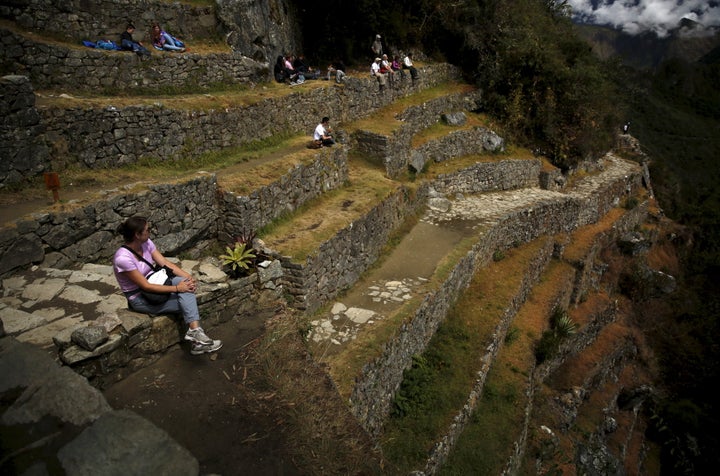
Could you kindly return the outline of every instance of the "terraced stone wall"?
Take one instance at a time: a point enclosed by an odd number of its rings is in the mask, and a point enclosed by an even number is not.
[[[136,40],[146,41],[149,36],[149,30],[152,23],[157,21],[168,31],[182,38],[207,38],[209,33],[216,30],[216,20],[213,6],[201,6],[180,2],[163,2],[144,0],[34,0],[30,1],[13,1],[0,4],[0,17],[14,21],[23,28],[40,31],[76,41],[106,39],[117,41],[129,20],[137,27],[135,34]]]
[[[504,311],[495,328],[490,341],[485,348],[485,353],[479,358],[480,368],[476,373],[476,379],[465,403],[455,416],[447,432],[440,440],[436,442],[428,457],[423,474],[430,475],[438,473],[472,416],[483,393],[484,384],[492,364],[495,360],[514,318],[547,267],[550,263],[554,246],[552,237],[545,237],[544,242],[526,267],[522,280],[517,289],[513,289],[514,293],[509,305]]]
[[[135,193],[123,193],[116,190],[115,194],[106,199],[100,199],[89,205],[73,208],[71,204],[66,211],[61,210],[33,215],[0,229],[0,276],[6,275],[19,268],[41,262],[47,266],[66,267],[74,264],[109,260],[114,252],[121,243],[121,239],[115,230],[124,219],[134,215],[145,215],[153,223],[155,242],[163,252],[172,255],[189,248],[200,241],[216,236],[218,215],[215,200],[217,186],[215,176],[201,176],[190,181],[174,184],[152,185],[146,191]]]
[[[401,127],[395,131],[388,137],[369,131],[357,131],[353,136],[353,147],[366,156],[382,163],[386,169],[388,177],[396,178],[407,171],[412,149],[411,142],[414,136],[420,131],[440,121],[442,114],[451,112],[476,110],[480,106],[481,96],[481,91],[475,91],[471,93],[459,93],[430,100],[420,105],[409,107],[396,117],[403,123]]]
[[[574,260],[563,257],[577,270],[574,287],[575,291],[570,298],[570,302],[578,304],[583,300],[584,294],[589,290],[597,291],[599,287],[599,282],[606,267],[598,266],[596,259],[602,250],[611,246],[623,234],[635,230],[648,219],[648,202],[643,202],[627,212],[613,224],[612,229],[600,235],[592,245],[590,250],[579,260]]]
[[[44,127],[41,123],[41,118],[35,106],[35,96],[32,86],[25,76],[5,76],[0,79],[0,158],[0,187],[6,186],[22,181],[25,177],[38,175],[48,169],[50,158],[49,151],[44,142],[38,139],[44,134]]]
[[[66,205],[67,209],[32,215],[0,228],[0,277],[34,263],[63,268],[83,263],[107,261],[121,243],[115,229],[126,218],[136,214],[147,216],[153,224],[153,241],[169,256],[195,248],[199,250],[211,240],[232,241],[240,234],[247,231],[256,231],[277,217],[298,207],[321,194],[345,183],[348,176],[347,151],[343,148],[321,149],[310,163],[294,166],[284,177],[245,196],[226,190],[220,192],[215,175],[200,174],[194,179],[173,184],[151,185],[141,192],[109,190],[106,197],[85,206]]]
[[[133,53],[125,51],[109,51],[82,47],[74,48],[58,45],[48,45],[17,34],[8,29],[0,28],[0,61],[17,74],[27,75],[31,80],[35,89],[59,88],[71,91],[77,90],[99,92],[104,90],[116,92],[142,88],[150,90],[167,88],[168,86],[189,87],[218,83],[233,84],[267,81],[270,73],[268,63],[258,63],[238,53],[220,53],[203,55],[190,53],[171,53],[154,52],[151,57],[142,59]]]
[[[428,160],[432,160],[436,162],[441,162],[455,158],[477,153],[479,151],[485,151],[500,152],[504,151],[504,140],[494,132],[486,128],[480,127],[474,127],[476,128],[453,131],[438,139],[432,140],[415,149],[416,153],[420,154]]]
[[[543,234],[552,234],[571,231],[577,224],[582,205],[579,200],[569,198],[537,203],[532,210],[524,210],[509,214],[487,230],[470,252],[460,260],[439,290],[426,298],[411,321],[403,325],[392,340],[386,344],[383,355],[365,365],[361,374],[357,379],[350,399],[352,411],[368,432],[375,435],[379,433],[390,410],[392,399],[401,383],[404,370],[412,364],[412,356],[423,352],[437,329],[447,315],[447,311],[462,290],[466,289],[475,273],[490,261],[495,251],[509,248],[515,244],[528,242]],[[527,283],[530,290],[533,284]]]
[[[362,273],[375,262],[391,233],[398,228],[407,217],[420,211],[427,201],[428,187],[424,186],[414,193],[404,188],[391,195],[363,217],[352,223],[333,237],[320,245],[319,249],[302,264],[294,263],[291,258],[277,256],[281,259],[287,278],[287,290],[294,298],[293,306],[299,309],[312,311],[329,301],[356,282]]]
[[[579,220],[578,226],[596,222],[599,218],[603,216],[612,208],[621,205],[620,198],[629,196],[630,192],[642,186],[642,175],[636,174],[629,174],[624,176],[624,180],[610,180],[592,179],[588,180],[576,187],[571,195],[582,198],[585,202],[582,209],[582,214]],[[585,193],[587,189],[593,189],[598,186],[601,192],[592,194]]]
[[[228,107],[221,110],[176,110],[157,105],[96,108],[39,108],[48,141],[57,150],[67,151],[61,155],[66,164],[92,168],[104,168],[133,163],[144,157],[165,161],[197,157],[209,151],[237,146],[283,133],[307,133],[309,139],[320,117],[329,116],[334,124],[350,121],[363,117],[401,97],[416,91],[410,87],[391,90],[378,95],[377,84],[368,78],[348,78],[344,85],[298,92],[286,96],[264,100],[249,105]],[[459,77],[459,70],[451,65],[439,65],[422,69],[424,88]]]
[[[280,180],[259,189],[254,190],[248,196],[232,190],[221,190],[219,215],[222,218],[219,223],[218,237],[220,241],[233,242],[236,237],[246,232],[255,232],[281,216],[295,210],[308,201],[319,196],[323,193],[342,186],[348,179],[347,150],[343,147],[321,149],[311,164],[294,167]]]
[[[514,159],[495,162],[479,162],[463,170],[450,174],[440,174],[435,181],[435,189],[445,194],[464,193],[475,193],[489,191],[517,189],[528,187],[538,187],[541,164],[539,160],[520,160]]]

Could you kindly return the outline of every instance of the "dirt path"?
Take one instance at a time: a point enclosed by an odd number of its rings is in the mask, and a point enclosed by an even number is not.
[[[301,474],[287,453],[286,434],[273,402],[273,392],[258,386],[257,369],[254,356],[254,345],[263,333],[266,315],[259,314],[235,319],[209,331],[212,337],[223,340],[224,346],[217,354],[192,356],[186,344],[171,350],[154,364],[139,371],[105,391],[108,402],[116,409],[125,408],[136,412],[166,431],[198,459],[202,474],[214,473],[224,475],[240,474],[269,475],[283,474],[288,475]]]
[[[176,346],[152,365],[142,369],[106,390],[104,395],[114,409],[126,408],[136,412],[166,431],[199,460],[201,473],[228,476],[242,474],[262,475],[382,474],[382,458],[367,435],[352,416],[324,369],[309,356],[298,327],[297,315],[280,304],[253,315],[241,316],[208,330],[212,338],[223,339],[224,347],[213,355],[191,356],[187,345]]]

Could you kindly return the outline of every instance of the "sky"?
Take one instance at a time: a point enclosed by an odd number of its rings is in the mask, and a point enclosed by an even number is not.
[[[720,30],[720,0],[569,0],[568,4],[572,7],[574,19],[581,23],[608,25],[632,35],[652,31],[663,37],[667,36],[669,30],[677,27],[682,18],[687,18],[698,23],[702,26],[687,34],[709,34]]]

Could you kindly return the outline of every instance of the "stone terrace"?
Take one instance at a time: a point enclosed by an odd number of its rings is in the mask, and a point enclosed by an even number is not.
[[[284,113],[299,104],[313,119],[333,110],[347,140],[338,147],[272,159],[281,166],[263,183],[246,182],[229,188],[230,178],[206,173],[165,183],[122,186],[89,203],[74,204],[63,210],[47,210],[5,225],[0,232],[0,274],[4,275],[2,307],[5,338],[0,339],[0,364],[13,378],[4,382],[2,392],[21,387],[23,394],[2,417],[5,426],[36,422],[48,415],[78,426],[74,434],[66,435],[58,457],[67,472],[97,464],[126,464],[126,460],[108,447],[92,446],[93,435],[117,432],[119,439],[144,427],[148,440],[144,449],[162,446],[168,437],[131,414],[114,411],[81,379],[62,377],[71,368],[101,387],[151,362],[159,352],[181,341],[177,320],[166,316],[144,316],[126,311],[109,273],[108,260],[118,243],[112,234],[118,222],[145,209],[158,230],[157,244],[170,255],[191,254],[182,266],[194,270],[203,282],[200,303],[210,325],[218,325],[265,295],[285,296],[294,308],[316,315],[312,337],[316,343],[340,347],[333,355],[350,363],[350,369],[330,366],[330,371],[361,424],[375,437],[382,431],[392,399],[415,355],[422,354],[453,303],[500,251],[545,238],[505,314],[499,318],[483,362],[476,393],[481,393],[486,372],[499,351],[510,321],[546,267],[556,247],[550,238],[596,222],[641,189],[643,168],[610,154],[600,161],[600,168],[565,190],[563,176],[535,159],[518,159],[504,153],[504,140],[485,127],[458,128],[414,148],[413,139],[424,130],[450,118],[471,116],[483,98],[472,88],[446,95],[432,90],[436,85],[451,90],[459,72],[446,64],[422,67],[420,82],[379,93],[371,78],[352,78],[343,86],[319,83],[244,105],[198,112],[156,106],[49,108],[37,111],[26,87],[17,88],[24,96],[18,118],[36,117],[36,138],[47,134],[86,167],[134,162],[149,152],[160,160],[174,160],[181,149],[208,139],[208,145],[190,154],[240,145],[257,138],[284,133],[308,133],[308,118]],[[333,301],[342,293],[352,293],[359,278],[372,279],[373,267],[395,232],[415,216],[434,226],[472,222],[462,256],[441,256],[451,270],[434,271],[417,281],[393,280],[393,285],[378,294],[388,296],[385,314]],[[247,229],[257,230],[271,223],[277,226],[261,236],[267,261],[255,276],[235,281],[226,278],[213,258],[200,258],[216,239],[226,240]],[[352,360],[356,346],[384,324],[395,328],[372,356]],[[404,97],[407,102],[388,129],[369,127],[362,117],[383,112]],[[454,425],[424,469],[431,474],[444,459],[463,424]],[[197,474],[197,461],[184,449],[167,442],[169,459],[183,462],[187,474]],[[78,327],[101,328],[107,338],[92,346],[71,334]],[[163,458],[146,458],[141,473],[172,464]],[[2,40],[25,44],[32,41],[6,28]],[[66,367],[60,367],[35,347],[56,351]],[[626,229],[642,220],[643,207],[618,229]],[[166,125],[172,124],[178,142],[167,146]],[[104,55],[94,67],[107,71],[113,68]],[[391,317],[402,304],[407,319],[397,322]],[[345,337],[338,338],[336,322],[345,322]],[[32,175],[46,170],[48,162],[38,161]],[[96,408],[79,416],[66,408]],[[42,83],[44,76],[31,68],[30,77]],[[107,453],[108,461],[87,457]],[[17,121],[15,131],[27,126],[27,122]],[[249,169],[260,170],[261,157]],[[18,166],[11,169],[19,175],[27,171]]]

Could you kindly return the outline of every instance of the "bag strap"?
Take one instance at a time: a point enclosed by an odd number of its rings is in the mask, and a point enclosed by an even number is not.
[[[154,264],[151,263],[133,249],[127,245],[123,245],[122,247],[130,251],[137,257],[148,265],[154,271],[158,271],[159,267],[158,265]]]

